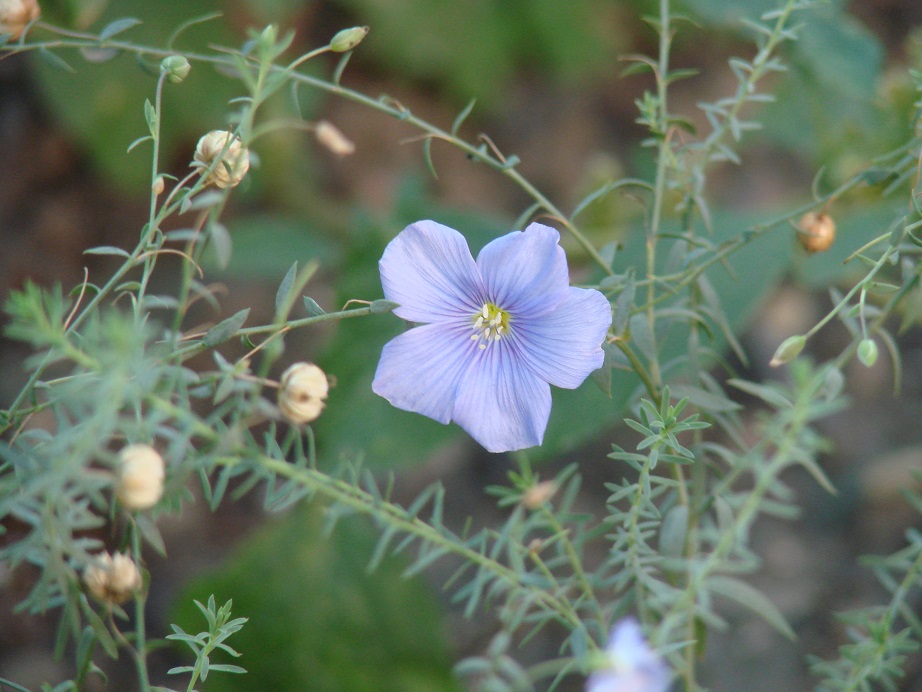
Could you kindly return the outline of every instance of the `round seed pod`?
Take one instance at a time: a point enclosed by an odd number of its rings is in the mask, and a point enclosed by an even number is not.
[[[802,216],[797,225],[798,240],[803,248],[809,253],[823,252],[829,249],[835,240],[836,228],[833,219],[825,213],[809,212]]]
[[[315,364],[303,362],[292,364],[282,375],[278,395],[278,407],[283,416],[294,424],[304,424],[315,420],[323,410],[329,390],[329,384],[326,374]]]
[[[249,152],[238,137],[229,131],[215,130],[204,135],[197,143],[194,160],[203,166],[202,171],[208,171],[206,182],[211,183],[220,188],[234,187],[239,184],[249,170],[250,162]]]
[[[118,604],[127,601],[142,588],[143,582],[139,569],[133,560],[127,554],[117,553],[113,555],[103,553],[98,555],[96,561],[85,569],[83,579],[88,591],[100,601],[112,604]]]
[[[145,510],[155,505],[162,497],[165,471],[163,459],[154,448],[146,444],[133,444],[124,448],[119,455],[118,481],[116,488],[116,494],[120,503],[128,510]]]
[[[0,34],[9,34],[12,41],[19,38],[27,25],[39,18],[41,12],[37,0],[0,0]]]

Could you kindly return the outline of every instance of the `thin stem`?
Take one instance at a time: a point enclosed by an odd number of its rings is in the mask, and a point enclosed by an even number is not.
[[[157,83],[154,107],[154,132],[151,133],[153,142],[153,150],[151,156],[151,184],[148,222],[146,231],[141,239],[140,245],[147,246],[157,230],[157,194],[155,188],[155,184],[159,175],[159,160],[161,141],[162,97],[163,85],[167,76],[166,72],[161,71]],[[145,264],[138,291],[138,299],[135,303],[136,319],[141,318],[137,311],[141,310],[144,296],[157,259],[157,253],[150,253],[145,256]]]
[[[582,628],[582,620],[569,601],[555,596],[544,590],[522,584],[516,572],[479,551],[470,547],[453,535],[446,535],[416,516],[408,514],[402,507],[376,498],[367,492],[346,482],[331,477],[315,469],[294,466],[283,461],[263,456],[256,461],[262,468],[280,477],[288,479],[337,503],[363,514],[371,516],[404,534],[413,536],[461,558],[465,561],[492,574],[511,589],[529,591],[537,606],[554,614],[573,628]]]
[[[135,642],[133,648],[138,673],[141,692],[150,692],[150,685],[147,669],[146,648],[146,632],[145,615],[146,593],[139,593],[134,597],[135,615]],[[132,557],[136,565],[140,566],[142,557],[140,533],[134,526],[131,532]]]

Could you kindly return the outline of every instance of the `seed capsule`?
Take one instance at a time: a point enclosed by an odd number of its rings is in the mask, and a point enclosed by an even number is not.
[[[133,444],[123,449],[119,456],[120,466],[118,472],[118,479],[116,494],[121,504],[129,510],[145,510],[155,505],[162,495],[164,480],[164,461],[158,452],[148,444]]]
[[[798,239],[800,243],[808,253],[824,252],[830,248],[835,239],[836,229],[835,224],[831,217],[824,213],[808,212],[802,216],[797,225]]]
[[[143,582],[140,572],[136,564],[127,554],[119,553],[112,555],[108,553],[103,553],[97,556],[96,561],[85,569],[83,579],[88,591],[96,598],[101,601],[112,604],[118,604],[127,601],[142,588]]]
[[[194,157],[195,161],[204,165],[203,172],[208,170],[207,182],[212,183],[221,188],[234,187],[239,184],[248,171],[250,164],[249,152],[238,137],[229,131],[215,130],[205,135],[198,141]]]
[[[37,0],[0,0],[0,34],[8,34],[14,40],[20,37],[26,26],[39,18],[41,12]]]
[[[278,407],[283,416],[295,424],[309,423],[317,418],[323,410],[329,390],[329,383],[325,373],[316,365],[310,363],[300,362],[292,365],[282,374],[278,398]]]

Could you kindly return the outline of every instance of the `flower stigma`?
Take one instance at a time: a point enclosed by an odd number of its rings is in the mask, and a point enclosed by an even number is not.
[[[474,314],[472,327],[475,332],[470,338],[475,341],[484,340],[479,345],[479,349],[485,349],[487,344],[499,340],[508,333],[509,313],[503,310],[491,302],[486,302],[480,312]]]

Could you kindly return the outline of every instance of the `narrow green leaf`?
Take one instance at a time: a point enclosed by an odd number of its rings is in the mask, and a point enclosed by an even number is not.
[[[77,73],[66,61],[56,54],[43,47],[41,47],[38,52],[40,57],[47,63],[52,66],[63,71],[73,74]]]
[[[153,141],[153,137],[149,135],[145,135],[134,140],[130,143],[125,153],[130,153],[135,147],[148,140]]]
[[[778,408],[790,408],[794,405],[788,398],[776,390],[768,386],[762,385],[747,381],[734,378],[727,381],[727,383],[737,388],[761,399],[767,403]]]
[[[371,314],[383,314],[391,312],[400,305],[399,303],[384,299],[379,299],[371,302],[370,308]]]
[[[764,594],[743,581],[729,577],[716,575],[707,580],[707,584],[710,591],[724,596],[751,610],[761,617],[780,633],[792,641],[798,638],[779,610]]]
[[[286,274],[280,284],[275,297],[275,312],[277,318],[281,317],[285,305],[290,303],[290,293],[294,284],[297,274],[298,264],[296,260]]]
[[[98,246],[96,247],[90,248],[83,251],[83,254],[94,255],[113,255],[127,258],[130,257],[130,253],[121,248],[110,246]]]
[[[172,675],[186,673],[192,673],[195,669],[191,666],[180,666],[169,669],[167,672],[168,675]]]
[[[162,537],[155,523],[150,517],[145,514],[139,514],[134,518],[144,540],[161,556],[166,556],[166,548]]]
[[[459,114],[454,121],[451,130],[451,134],[456,137],[458,132],[463,123],[473,110],[476,102],[476,98],[472,98],[465,107]]]
[[[139,19],[131,17],[128,17],[116,20],[104,27],[99,36],[101,42],[104,42],[114,36],[142,23]]]
[[[122,51],[115,48],[84,47],[80,49],[80,53],[87,62],[98,64],[104,63],[109,61],[120,55]]]
[[[247,308],[238,312],[234,315],[224,320],[207,332],[203,339],[203,343],[208,347],[211,348],[233,337],[245,322],[251,309]]]
[[[325,314],[325,312],[313,298],[304,295],[303,300],[304,306],[306,311],[309,316],[319,316]]]
[[[664,557],[677,558],[683,557],[688,525],[688,507],[680,504],[675,506],[667,512],[660,527],[659,542],[659,550]]]
[[[222,270],[227,268],[230,262],[233,252],[233,242],[227,227],[217,221],[209,225],[209,235],[218,265]]]
[[[184,208],[183,212],[191,210],[196,210],[208,208],[216,205],[222,201],[224,193],[214,190],[201,193],[190,200],[188,206]]]
[[[144,113],[146,122],[150,133],[153,138],[157,137],[158,128],[157,124],[158,118],[156,109],[150,100],[146,98],[144,105]]]
[[[239,674],[246,673],[246,669],[242,668],[242,667],[230,664],[210,664],[210,670],[214,671]]]

